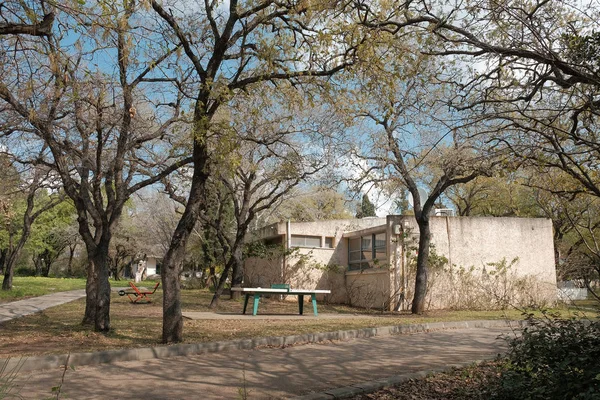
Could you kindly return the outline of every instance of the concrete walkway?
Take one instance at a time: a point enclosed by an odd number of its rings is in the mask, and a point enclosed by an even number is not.
[[[493,357],[504,350],[504,342],[498,339],[498,335],[511,332],[509,328],[475,328],[405,335],[383,336],[298,346],[244,350],[140,361],[115,362],[110,364],[78,367],[74,370],[67,370],[62,390],[65,398],[105,399],[111,398],[178,399],[240,399],[240,390],[245,386],[248,399],[276,399],[307,395],[311,398],[337,398],[336,393],[342,397],[361,387],[371,387],[397,381],[397,376],[431,370]],[[63,369],[55,368],[50,370],[21,373],[15,381],[24,399],[36,399],[49,397],[52,388],[60,383]],[[342,391],[335,389],[346,386]]]
[[[287,346],[289,338],[293,344],[298,341],[297,337],[242,341],[238,343],[192,344],[143,349],[129,349],[107,352],[74,354],[71,360],[76,366],[75,370],[67,370],[62,388],[62,398],[104,399],[109,398],[179,399],[197,398],[208,399],[271,399],[300,397],[305,400],[343,398],[366,389],[370,390],[453,365],[461,365],[491,357],[504,350],[504,342],[498,339],[498,334],[511,333],[512,329],[500,321],[473,321],[468,323],[439,323],[400,327],[392,327],[343,332],[311,335],[310,341],[316,341],[318,336],[337,338],[356,337],[349,340],[338,340],[302,345]],[[41,371],[42,365],[51,366],[61,365],[61,356],[48,356],[36,361],[36,357],[26,359],[14,382],[22,399],[47,398],[52,395],[51,389],[60,384],[64,370],[55,366]],[[42,296],[0,305],[0,322],[30,314],[84,297],[84,289]],[[207,318],[230,319],[233,315],[208,313],[190,313],[187,318]],[[274,346],[243,350],[261,342]],[[434,332],[398,335],[394,333],[425,331],[430,329]],[[169,354],[190,354],[191,350],[195,355],[165,358]],[[88,358],[94,362],[110,362],[109,364],[85,365]],[[17,372],[12,359],[6,372]],[[286,319],[308,318],[307,316],[280,316]],[[114,361],[114,359],[132,359],[141,361]],[[244,387],[248,396],[239,394]]]
[[[193,320],[277,320],[307,320],[340,319],[352,319],[366,316],[363,314],[336,314],[320,313],[316,316],[311,312],[300,315],[296,313],[294,314],[269,313],[263,314],[259,313],[254,316],[251,312],[246,314],[242,314],[239,312],[182,312],[183,317]],[[377,318],[384,318],[386,317],[376,315]]]
[[[0,304],[0,323],[16,318],[36,313],[43,310],[79,299],[86,296],[85,289],[84,289],[55,293],[26,299],[8,303]]]

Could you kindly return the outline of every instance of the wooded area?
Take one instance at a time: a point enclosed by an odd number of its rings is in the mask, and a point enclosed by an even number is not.
[[[0,4],[0,266],[4,275],[3,290],[10,290],[14,272],[87,276],[87,302],[83,323],[102,333],[110,330],[110,275],[119,278],[128,262],[144,256],[160,256],[164,299],[162,340],[166,343],[183,340],[180,281],[182,272],[203,270],[214,282],[216,304],[227,282],[240,287],[248,231],[283,219],[312,220],[371,216],[384,197],[396,206],[392,212],[413,212],[420,229],[413,313],[423,313],[427,283],[430,215],[435,208],[451,207],[464,216],[527,216],[553,219],[556,262],[561,279],[581,279],[588,287],[600,274],[600,192],[598,127],[600,100],[600,6],[596,3],[550,0],[457,1],[417,0],[402,2],[350,0],[157,1],[7,1]],[[412,207],[406,207],[407,192],[412,196]]]

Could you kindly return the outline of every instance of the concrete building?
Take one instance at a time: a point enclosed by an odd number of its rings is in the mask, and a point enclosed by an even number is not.
[[[160,268],[159,270],[160,262],[161,258],[154,256],[142,255],[133,258],[130,264],[129,271],[124,276],[135,278],[136,282],[144,280],[149,276],[160,274]]]
[[[343,303],[370,308],[407,309],[412,299],[418,240],[418,228],[413,216],[399,216],[391,215],[384,218],[371,218],[294,223],[280,223],[267,226],[255,232],[251,241],[266,244],[265,250],[258,256],[248,258],[245,265],[245,287],[266,287],[273,283],[290,283],[292,287],[327,289],[332,291],[327,300],[336,303]],[[550,219],[476,217],[431,217],[432,242],[427,303],[428,308],[463,308],[476,309],[501,308],[510,305],[548,304],[556,301],[556,277],[554,261],[552,226]]]

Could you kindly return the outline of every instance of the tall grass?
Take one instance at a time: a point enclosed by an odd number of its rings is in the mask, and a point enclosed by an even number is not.
[[[22,399],[22,397],[19,393],[20,388],[15,384],[15,380],[20,369],[24,363],[24,359],[21,358],[18,363],[14,366],[9,366],[11,359],[7,358],[0,367],[0,400],[7,399]]]

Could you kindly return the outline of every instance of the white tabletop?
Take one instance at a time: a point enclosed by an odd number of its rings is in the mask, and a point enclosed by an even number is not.
[[[288,293],[288,289],[263,288],[257,287],[259,288],[245,288],[235,287],[230,289],[233,291],[250,292],[260,292],[279,293]]]
[[[328,294],[332,292],[329,290],[306,289],[290,289],[288,293],[290,294],[299,293],[307,293],[324,294]]]
[[[327,294],[331,293],[331,290],[304,289],[286,289],[264,288],[245,288],[235,287],[230,289],[233,291],[248,292],[254,292],[275,293],[298,294],[304,293]]]

